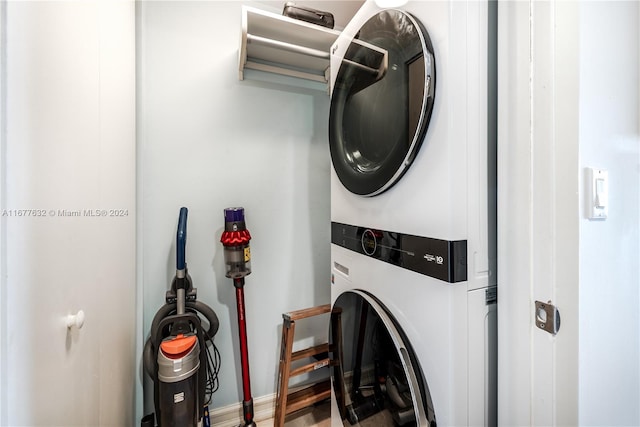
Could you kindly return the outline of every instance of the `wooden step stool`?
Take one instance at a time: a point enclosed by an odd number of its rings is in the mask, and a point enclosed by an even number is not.
[[[330,366],[331,362],[329,358],[329,344],[325,343],[294,352],[292,352],[296,320],[303,319],[331,312],[331,306],[328,304],[320,306],[299,310],[283,314],[283,322],[278,381],[274,427],[280,427],[284,425],[285,416],[296,411],[312,405],[326,399],[331,396],[331,379],[326,379],[289,394],[289,381],[292,377]],[[291,363],[306,358],[311,358],[323,354],[323,358],[291,370]]]

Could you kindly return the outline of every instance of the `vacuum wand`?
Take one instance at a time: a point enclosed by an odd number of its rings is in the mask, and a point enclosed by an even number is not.
[[[253,404],[251,393],[246,324],[244,292],[245,277],[251,273],[250,254],[249,242],[251,238],[250,234],[246,227],[243,208],[238,208],[228,208],[224,210],[225,224],[225,229],[220,240],[224,247],[224,256],[226,267],[226,277],[232,278],[236,292],[237,311],[242,372],[243,388],[243,405],[244,427],[255,427]]]
[[[237,313],[239,330],[242,373],[243,387],[243,410],[245,426],[256,425],[253,421],[253,402],[251,392],[249,364],[246,326],[244,296],[244,278],[238,278],[234,280],[234,285],[236,289]]]

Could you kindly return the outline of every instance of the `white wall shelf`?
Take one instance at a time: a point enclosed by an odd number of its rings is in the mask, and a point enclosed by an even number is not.
[[[239,55],[239,79],[244,81],[246,69],[250,69],[313,81],[326,84],[329,78],[329,49],[341,32],[248,6],[243,6],[242,13],[242,37]]]

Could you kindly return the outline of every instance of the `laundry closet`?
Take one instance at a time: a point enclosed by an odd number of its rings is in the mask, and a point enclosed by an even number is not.
[[[213,426],[236,425],[242,421],[242,381],[234,284],[225,276],[222,237],[225,207],[242,206],[251,236],[251,268],[244,289],[253,405],[258,426],[274,416],[283,313],[343,301],[345,331],[372,346],[357,358],[357,339],[347,350],[346,364],[345,390],[414,387],[416,392],[391,418],[449,425],[640,425],[640,139],[640,4],[636,2],[409,2],[394,13],[369,1],[323,1],[295,2],[334,13],[336,26],[298,35],[328,46],[301,44],[316,54],[310,76],[306,60],[284,70],[255,56],[258,39],[243,53],[243,28],[265,39],[282,27],[283,1],[4,2],[0,6],[0,212],[0,425],[136,425],[154,407],[142,362],[144,341],[175,273],[177,217],[181,206],[189,209],[187,261],[198,299],[213,307],[221,324],[215,338],[221,359],[217,390],[209,407]],[[415,125],[407,127],[409,151],[379,187],[351,190],[333,164],[341,148],[345,170],[378,171],[385,150],[361,151],[331,135],[332,115],[345,111],[342,120],[351,123],[358,114],[348,106],[336,107],[329,64],[335,76],[344,59],[381,71],[385,56],[377,44],[380,28],[355,32],[376,16],[379,22],[393,18],[419,32],[416,51],[403,64],[387,61],[386,73],[407,70],[422,91]],[[330,314],[301,326],[297,349],[328,339]],[[370,394],[340,405],[333,386],[333,425],[349,424],[348,404],[363,417]],[[408,258],[426,243],[431,246],[419,258],[427,267],[408,268]],[[301,54],[286,50],[285,62],[298,61]],[[371,381],[372,373],[385,371],[384,379]],[[415,73],[416,57],[425,66]],[[381,345],[394,351],[376,354]]]

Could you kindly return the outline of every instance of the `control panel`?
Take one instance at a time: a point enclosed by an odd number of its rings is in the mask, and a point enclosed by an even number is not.
[[[467,240],[450,241],[364,227],[332,222],[331,237],[332,243],[361,254],[431,277],[451,283],[467,281]]]

